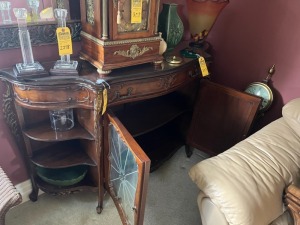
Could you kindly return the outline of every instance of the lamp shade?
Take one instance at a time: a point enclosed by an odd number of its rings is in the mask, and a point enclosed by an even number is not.
[[[193,38],[196,39],[203,39],[207,36],[209,32],[216,20],[218,16],[223,9],[229,2],[229,0],[186,0],[187,4],[188,14],[188,19],[190,28],[190,32]]]

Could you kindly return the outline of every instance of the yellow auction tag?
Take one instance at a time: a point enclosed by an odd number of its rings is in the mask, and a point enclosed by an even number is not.
[[[103,103],[102,112],[102,116],[105,112],[107,107],[108,96],[107,98],[107,89],[105,88],[102,93],[103,95]]]
[[[209,75],[208,69],[204,58],[204,56],[203,58],[202,56],[198,58],[199,63],[203,78],[204,77]]]
[[[56,30],[57,37],[58,43],[59,54],[60,56],[65,55],[70,55],[73,53],[72,48],[72,44],[70,30],[68,27],[58,27]]]
[[[141,23],[142,21],[142,0],[131,0],[131,23]]]

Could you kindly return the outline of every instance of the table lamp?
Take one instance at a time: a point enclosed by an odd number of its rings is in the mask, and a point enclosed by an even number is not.
[[[192,45],[200,46],[201,47],[204,43],[206,38],[214,24],[217,18],[223,9],[229,2],[229,0],[186,0],[187,4],[188,14],[188,18],[190,29],[191,36],[193,40]]]

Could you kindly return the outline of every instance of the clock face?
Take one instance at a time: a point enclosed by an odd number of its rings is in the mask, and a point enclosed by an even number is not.
[[[118,13],[117,18],[118,32],[131,32],[144,31],[148,29],[149,6],[149,0],[119,0],[118,3]]]
[[[272,103],[273,99],[273,94],[271,89],[266,84],[259,82],[253,82],[255,83],[251,83],[246,89],[245,92],[258,96],[262,98],[262,102],[259,110],[262,111],[264,111],[268,109]]]

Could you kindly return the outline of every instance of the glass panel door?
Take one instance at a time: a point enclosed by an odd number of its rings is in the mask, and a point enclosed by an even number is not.
[[[143,223],[146,195],[150,166],[150,160],[140,147],[117,118],[110,113],[108,116],[107,134],[108,139],[106,147],[107,150],[105,156],[106,158],[107,156],[106,175],[108,182],[108,189],[120,213],[123,224],[138,225],[142,225]]]

